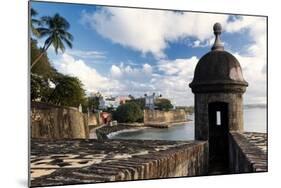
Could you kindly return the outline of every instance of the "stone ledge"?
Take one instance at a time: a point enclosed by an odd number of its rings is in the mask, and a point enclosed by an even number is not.
[[[203,175],[207,172],[207,158],[206,151],[207,143],[199,141],[178,141],[132,140],[128,141],[124,140],[106,140],[102,142],[97,140],[70,140],[52,141],[32,140],[31,145],[31,186],[46,186],[88,183],[145,179]]]
[[[266,133],[245,132],[243,133],[235,132],[231,132],[230,135],[230,140],[232,143],[232,150],[233,152],[231,156],[236,158],[237,159],[232,159],[233,164],[233,168],[232,170],[239,172],[264,172],[268,171],[267,158],[267,137]]]

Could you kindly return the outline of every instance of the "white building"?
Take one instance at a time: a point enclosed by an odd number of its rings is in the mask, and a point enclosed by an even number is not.
[[[145,94],[145,108],[147,108],[151,110],[154,110],[155,108],[155,101],[156,97],[154,92],[151,96],[150,94],[150,96]]]
[[[109,96],[111,97],[104,97],[100,98],[99,103],[99,109],[103,109],[112,108],[117,109],[120,104],[124,104],[127,101],[131,99],[127,96],[119,96],[115,97]]]

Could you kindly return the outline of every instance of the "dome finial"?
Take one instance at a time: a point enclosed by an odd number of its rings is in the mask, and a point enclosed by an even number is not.
[[[215,23],[213,27],[214,32],[215,36],[215,40],[214,44],[211,49],[214,50],[224,50],[224,47],[220,39],[220,35],[222,31],[222,27],[220,23]]]

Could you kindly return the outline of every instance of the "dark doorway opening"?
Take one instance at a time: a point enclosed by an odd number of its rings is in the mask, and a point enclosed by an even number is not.
[[[228,173],[229,158],[228,147],[229,147],[228,138],[229,129],[228,122],[228,104],[224,102],[214,102],[208,104],[209,130],[209,173],[212,174],[217,174]]]

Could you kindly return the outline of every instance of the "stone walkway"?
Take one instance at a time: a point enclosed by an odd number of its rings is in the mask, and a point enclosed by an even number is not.
[[[247,138],[249,142],[253,144],[263,151],[265,153],[267,153],[267,142],[268,144],[267,138],[267,134],[263,133],[251,132],[244,132],[243,135]]]

